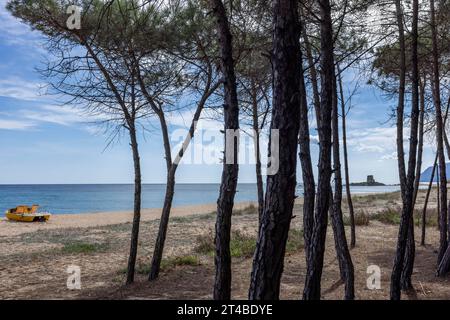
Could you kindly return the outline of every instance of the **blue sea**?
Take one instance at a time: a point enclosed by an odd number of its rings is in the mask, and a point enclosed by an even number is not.
[[[91,184],[87,185],[0,185],[0,216],[4,216],[5,211],[18,205],[26,205],[39,204],[42,210],[57,214],[91,213],[96,212],[131,210],[133,206],[134,187],[130,184],[108,184],[100,185]],[[177,184],[173,202],[173,206],[193,205],[198,204],[215,203],[217,199],[219,190],[219,184]],[[165,190],[165,184],[144,184],[142,188],[142,208],[162,208]],[[236,196],[236,201],[254,201],[257,197],[255,184],[239,184]],[[387,186],[373,187],[351,186],[352,193],[374,193],[391,192],[399,190],[399,186]],[[297,189],[297,195],[302,196],[302,188],[300,184]]]

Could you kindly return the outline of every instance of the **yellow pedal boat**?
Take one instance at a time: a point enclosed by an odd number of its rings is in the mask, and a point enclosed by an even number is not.
[[[33,205],[32,207],[24,206],[19,206],[15,208],[7,210],[5,214],[8,219],[13,221],[26,222],[45,222],[49,220],[52,214],[46,212],[40,213],[37,212],[39,205]]]

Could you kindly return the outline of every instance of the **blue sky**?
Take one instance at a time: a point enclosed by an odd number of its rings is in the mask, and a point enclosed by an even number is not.
[[[107,143],[107,136],[87,118],[68,106],[61,106],[54,96],[46,96],[42,87],[46,83],[34,69],[41,66],[47,51],[42,47],[43,41],[38,34],[9,15],[5,8],[6,0],[0,0],[0,184],[77,183],[133,183],[132,161],[126,136],[105,150]],[[395,129],[386,122],[389,108],[393,105],[394,101],[388,101],[374,88],[362,84],[357,96],[353,98],[353,106],[348,119],[348,135],[350,171],[351,182],[365,180],[366,175],[373,174],[377,180],[387,183],[397,183],[398,179],[395,155]],[[164,183],[166,174],[163,154],[162,139],[157,130],[140,135],[140,147],[144,183]],[[182,162],[177,174],[177,183],[209,183],[220,182],[221,164],[187,164]],[[183,126],[183,119],[189,119],[189,110],[182,114],[172,114],[170,119],[172,135]],[[253,164],[241,165],[239,182],[255,182]],[[434,158],[432,154],[432,146],[426,145],[424,157],[424,167],[430,166]],[[317,164],[317,146],[313,145],[313,163]],[[208,121],[202,121],[200,125],[215,127]],[[216,141],[213,147],[220,150],[221,141]],[[313,128],[311,134],[313,141],[316,133]]]

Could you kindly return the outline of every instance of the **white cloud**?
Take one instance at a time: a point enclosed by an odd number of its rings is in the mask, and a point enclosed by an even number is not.
[[[358,153],[368,153],[375,154],[374,156],[380,161],[393,160],[397,160],[397,145],[396,138],[397,136],[396,127],[376,127],[364,129],[352,130],[349,132],[347,141],[349,148]],[[410,128],[406,127],[403,132],[403,143],[405,155],[407,158],[409,147],[409,134]],[[433,145],[433,141],[427,141],[425,138],[424,145],[424,149],[431,147]]]
[[[35,100],[42,96],[40,93],[43,84],[27,80],[17,77],[10,77],[5,79],[0,79],[0,96],[8,97],[23,100]]]
[[[103,120],[104,118],[98,116],[89,116],[76,109],[69,106],[47,105],[32,108],[28,107],[25,109],[20,109],[14,112],[0,112],[3,119],[0,122],[0,129],[17,130],[26,130],[35,128],[45,123],[49,123],[64,126],[71,126],[75,125],[80,129],[84,130],[93,135],[99,134],[103,132],[98,126],[94,125],[94,122]]]
[[[23,110],[22,114],[24,118],[40,122],[45,122],[57,124],[66,126],[77,123],[81,123],[90,121],[94,120],[84,115],[79,111],[75,109],[65,106],[60,106],[48,105],[40,107],[36,110]]]
[[[170,125],[179,127],[184,128],[189,128],[194,115],[194,110],[186,110],[179,112],[173,112],[169,115],[167,120]],[[205,110],[202,111],[201,117],[197,125],[198,128],[215,130],[219,130],[223,129],[223,124],[220,119],[216,120],[212,118],[212,115]]]
[[[25,130],[30,129],[35,127],[37,125],[33,122],[22,121],[14,120],[1,120],[0,118],[0,130]]]
[[[374,128],[351,130],[348,134],[348,138],[347,142],[349,146],[358,152],[366,152],[381,153],[392,152],[396,147],[396,128],[392,127],[374,127]]]
[[[389,154],[384,154],[384,155],[380,157],[379,161],[388,160],[396,160],[398,159],[396,150],[395,152],[393,152]]]

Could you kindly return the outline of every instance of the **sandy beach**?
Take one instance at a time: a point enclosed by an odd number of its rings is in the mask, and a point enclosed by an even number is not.
[[[17,236],[26,233],[44,230],[71,228],[79,228],[96,227],[128,223],[132,221],[133,215],[133,211],[114,211],[112,212],[86,213],[78,214],[58,214],[52,215],[51,219],[45,223],[24,223],[8,221],[6,218],[0,218],[0,239],[3,237]],[[200,215],[213,212],[218,208],[214,202],[209,204],[181,206],[172,208],[171,213],[171,217],[182,217],[199,214]],[[161,208],[155,209],[143,209],[141,212],[141,222],[159,219],[161,214]],[[235,208],[238,210],[249,206],[253,202],[240,202],[235,204]]]

